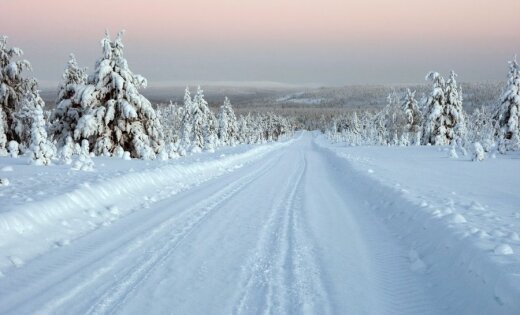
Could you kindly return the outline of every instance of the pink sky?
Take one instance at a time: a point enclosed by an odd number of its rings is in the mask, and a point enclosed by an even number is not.
[[[98,42],[106,28],[112,33],[125,28],[126,55],[131,65],[152,81],[213,80],[257,80],[299,83],[308,82],[339,84],[347,83],[420,82],[424,74],[434,66],[445,72],[449,68],[455,68],[462,78],[475,81],[501,79],[505,74],[506,60],[520,51],[520,0],[364,0],[223,0],[219,1],[113,0],[68,1],[62,0],[1,0],[0,9],[3,13],[0,22],[0,32],[10,36],[10,43],[21,47],[33,64],[36,77],[52,81],[58,80],[69,52],[75,52],[80,62],[91,68],[99,52]]]

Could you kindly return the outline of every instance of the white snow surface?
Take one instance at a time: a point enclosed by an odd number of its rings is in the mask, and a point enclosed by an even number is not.
[[[0,314],[426,314],[518,314],[520,310],[520,226],[519,155],[513,153],[476,163],[469,156],[450,160],[447,147],[349,147],[330,143],[320,134],[306,132],[289,141],[259,146],[239,146],[191,156],[168,162],[94,158],[95,167],[93,172],[72,171],[68,165],[55,165],[44,168],[26,165],[24,159],[0,158],[0,169],[13,169],[0,174],[12,183],[0,188]]]
[[[513,152],[477,163],[472,162],[473,156],[450,159],[447,154],[451,147],[415,146],[403,147],[365,146],[354,147],[337,144],[332,145],[323,137],[319,137],[316,143],[340,160],[346,161],[355,176],[350,179],[359,183],[359,193],[367,197],[373,196],[375,200],[369,202],[374,213],[394,231],[400,240],[420,256],[426,267],[434,291],[438,291],[442,301],[442,313],[475,314],[520,314],[520,239],[518,235],[520,228],[520,152]],[[360,177],[356,174],[366,174],[370,175]]]

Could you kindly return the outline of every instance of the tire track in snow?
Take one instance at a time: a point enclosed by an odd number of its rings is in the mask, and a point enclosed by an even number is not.
[[[206,221],[218,210],[221,205],[242,191],[248,186],[263,176],[269,169],[273,168],[276,162],[274,162],[241,179],[243,181],[230,184],[220,193],[221,197],[217,198],[209,198],[202,202],[200,207],[193,207],[198,209],[194,216],[190,216],[180,230],[173,229],[173,232],[163,237],[163,245],[151,251],[153,257],[142,257],[144,262],[133,265],[138,267],[126,273],[122,281],[117,281],[111,288],[107,289],[97,304],[90,308],[87,314],[112,314],[142,282],[146,280],[153,270],[160,267],[182,242],[187,237],[197,230],[196,228]]]
[[[241,294],[232,312],[236,314],[249,313],[260,314],[280,314],[284,313],[307,314],[325,314],[330,312],[327,307],[326,293],[323,288],[318,268],[313,256],[312,245],[310,245],[302,218],[299,214],[303,211],[302,194],[303,184],[302,180],[306,174],[307,162],[303,152],[300,152],[296,172],[290,176],[284,187],[287,187],[281,198],[275,203],[263,229],[255,250],[253,254],[242,268],[242,284],[240,290]]]
[[[287,204],[290,204],[294,189],[283,192],[281,199],[275,200],[268,218],[264,225],[254,251],[246,263],[242,268],[241,285],[237,292],[242,292],[238,299],[232,312],[234,314],[240,314],[247,313],[252,314],[269,313],[273,303],[271,294],[273,277],[278,276],[271,274],[276,273],[275,268],[274,256],[279,255],[279,248],[278,241],[286,241],[281,234],[285,225],[287,208]],[[300,179],[301,174],[299,165],[296,172],[289,177],[283,187],[291,187],[294,178]],[[264,304],[267,309],[252,309]]]
[[[289,258],[293,273],[291,281],[287,282],[292,284],[295,295],[290,303],[293,307],[290,313],[299,314],[331,314],[330,303],[327,297],[327,293],[323,284],[319,264],[316,258],[317,253],[315,250],[316,246],[315,242],[312,238],[305,213],[305,205],[303,204],[304,186],[304,181],[300,180],[297,189],[295,203],[291,210],[291,229],[293,244],[292,254]],[[308,168],[307,155],[304,155],[304,168],[302,178],[306,177]]]
[[[100,298],[87,312],[91,314],[99,314],[112,313],[121,300],[134,290],[139,283],[144,280],[155,267],[173,253],[178,244],[197,228],[218,206],[238,193],[257,179],[276,164],[278,160],[274,158],[267,162],[265,166],[250,174],[230,183],[221,190],[195,205],[172,217],[144,235],[125,244],[123,252],[111,260],[104,266],[96,270],[84,281],[78,284],[64,295],[57,299],[50,301],[38,310],[37,314],[47,314],[54,313],[61,307],[85,290],[96,285],[96,281],[114,270],[128,259],[132,254],[148,244],[155,245],[153,250],[147,250],[153,256],[141,256],[139,261],[131,263],[131,268],[126,271],[122,278],[115,279],[113,285],[104,289]],[[166,236],[160,237],[164,231],[171,231]],[[158,235],[161,242],[153,241]]]

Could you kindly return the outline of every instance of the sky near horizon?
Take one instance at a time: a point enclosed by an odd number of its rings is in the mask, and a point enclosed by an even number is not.
[[[180,84],[197,82],[222,81],[232,82],[257,81],[325,85],[403,83],[421,83],[429,70],[446,73],[452,68],[458,73],[460,81],[486,81],[503,80],[507,74],[507,61],[520,52],[520,0],[212,0],[91,0],[87,1],[65,0],[0,0],[0,33],[9,36],[9,45],[21,47],[34,69],[34,75],[44,83],[53,84],[59,81],[70,52],[75,53],[80,64],[93,70],[95,61],[101,54],[100,41],[106,29],[113,35],[122,29],[126,30],[124,38],[126,57],[132,70],[148,78],[150,85],[171,82]]]

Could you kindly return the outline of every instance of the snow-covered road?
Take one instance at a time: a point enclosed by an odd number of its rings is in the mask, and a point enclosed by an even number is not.
[[[149,209],[134,212],[71,243],[48,252],[7,273],[0,281],[0,314],[321,314],[422,314],[458,313],[476,308],[456,304],[457,299],[444,299],[445,289],[453,287],[452,283],[440,283],[436,273],[424,272],[423,261],[401,239],[401,235],[372,210],[383,201],[362,193],[334,156],[314,143],[314,134],[306,133],[295,141],[270,152],[261,159],[177,194],[151,204]],[[473,290],[460,296],[479,299]]]

